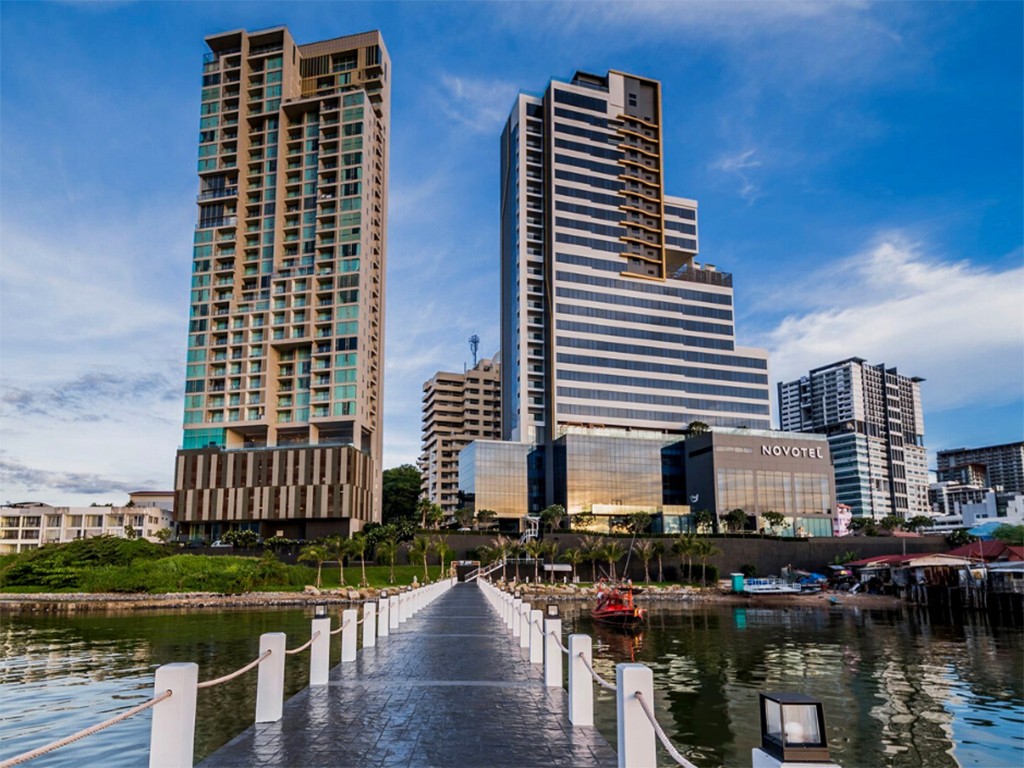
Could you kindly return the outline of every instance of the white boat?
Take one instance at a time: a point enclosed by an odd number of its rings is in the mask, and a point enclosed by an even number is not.
[[[744,579],[743,586],[743,593],[753,595],[767,595],[800,594],[802,590],[799,586],[793,585],[779,578],[773,577],[766,578],[754,578]]]

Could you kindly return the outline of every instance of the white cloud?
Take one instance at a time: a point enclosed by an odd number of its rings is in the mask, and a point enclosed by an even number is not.
[[[755,159],[756,149],[751,149],[727,155],[722,155],[710,164],[710,168],[739,178],[740,184],[738,194],[750,203],[759,196],[759,190],[757,186],[751,179],[750,171],[763,166],[763,161]]]
[[[757,341],[769,349],[772,379],[785,381],[797,378],[812,368],[854,356],[900,368],[902,374],[926,378],[921,390],[926,410],[942,411],[972,403],[1002,404],[1019,400],[1024,390],[1024,268],[1017,253],[1017,266],[1001,270],[982,267],[966,261],[950,261],[926,253],[926,245],[908,241],[897,233],[887,233],[862,252],[841,262],[837,267],[810,275],[808,279],[775,297],[786,317]]]
[[[446,115],[467,127],[473,132],[493,137],[500,135],[504,123],[507,118],[515,96],[518,92],[518,87],[511,82],[493,79],[478,79],[447,74],[441,74],[440,79],[442,90],[437,101]]]

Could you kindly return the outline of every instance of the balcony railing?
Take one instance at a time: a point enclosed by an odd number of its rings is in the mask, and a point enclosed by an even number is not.
[[[208,190],[196,196],[198,201],[236,196],[238,192],[238,186]]]

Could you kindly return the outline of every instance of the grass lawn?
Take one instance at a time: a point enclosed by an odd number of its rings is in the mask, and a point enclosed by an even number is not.
[[[386,588],[412,584],[414,575],[422,585],[424,579],[424,571],[422,565],[395,565],[394,570],[394,583],[389,582],[389,566],[366,565],[366,578],[372,588]],[[325,564],[322,573],[322,589],[332,589],[339,587],[339,571],[337,566]],[[345,569],[345,586],[356,590],[361,578],[361,570],[358,561],[348,563]],[[441,577],[440,566],[435,563],[428,566],[429,578],[435,581]],[[313,584],[315,579],[315,568],[311,568],[309,584]]]

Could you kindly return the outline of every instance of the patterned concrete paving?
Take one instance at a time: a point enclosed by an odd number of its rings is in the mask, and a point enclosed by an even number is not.
[[[304,690],[286,703],[281,722],[252,726],[201,763],[200,768],[252,766],[420,768],[426,766],[460,768],[487,767],[568,766],[584,768],[616,765],[616,754],[594,728],[574,728],[568,723],[566,691],[543,686],[541,665],[531,665],[475,584],[458,584],[373,647],[360,650],[356,661],[333,668],[328,686]]]

